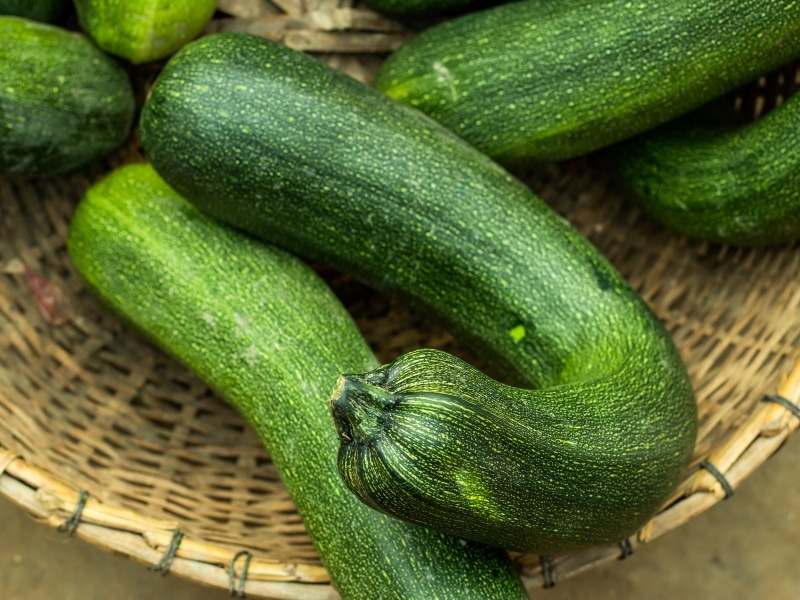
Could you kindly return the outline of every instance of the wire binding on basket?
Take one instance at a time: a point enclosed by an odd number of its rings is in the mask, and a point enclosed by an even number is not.
[[[152,572],[159,571],[162,577],[166,575],[169,571],[177,552],[183,538],[185,534],[179,529],[175,529],[169,544],[160,560],[148,570]]]
[[[794,403],[790,400],[778,394],[767,394],[763,396],[762,401],[771,402],[779,404],[784,407],[792,413],[795,417],[800,418],[800,406]]]
[[[724,499],[728,499],[734,494],[734,490],[730,483],[720,470],[712,463],[707,460],[703,460],[699,465],[700,467],[705,469],[715,477],[720,484],[724,492]]]
[[[81,519],[83,511],[90,493],[86,490],[81,490],[73,512],[58,529],[59,532],[67,532],[67,537],[71,537],[76,531]]]
[[[229,595],[241,598],[245,598],[244,589],[250,562],[252,558],[252,553],[246,550],[241,550],[232,557],[229,567]],[[245,556],[245,560],[242,569],[242,573],[237,587],[235,582],[236,576],[235,565],[240,556]]]

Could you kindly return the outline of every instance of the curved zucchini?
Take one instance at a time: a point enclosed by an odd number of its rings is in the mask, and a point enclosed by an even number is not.
[[[448,325],[507,372],[511,380],[531,386],[529,401],[562,409],[576,424],[592,418],[606,434],[583,438],[579,429],[560,455],[565,470],[571,468],[574,441],[583,453],[603,456],[620,473],[597,499],[595,515],[635,527],[649,518],[672,493],[692,453],[696,427],[696,406],[685,368],[668,334],[646,305],[593,246],[525,186],[471,146],[425,116],[303,54],[266,40],[242,34],[221,34],[200,39],[176,53],[159,76],[142,111],[140,130],[147,155],[164,178],[201,210],[314,261],[326,263],[409,302]],[[586,470],[578,480],[588,485],[602,474]],[[565,536],[560,545],[573,548],[576,541]],[[549,543],[537,550],[551,551]]]
[[[556,554],[627,538],[658,506],[648,497],[651,490],[662,486],[660,466],[650,461],[662,451],[656,447],[674,433],[661,433],[660,438],[642,439],[635,417],[637,401],[646,404],[646,398],[630,399],[627,418],[605,388],[609,382],[588,381],[564,394],[503,386],[454,356],[434,350],[418,350],[403,355],[383,367],[366,373],[343,375],[332,399],[332,411],[341,442],[338,466],[346,485],[370,506],[401,519],[511,550]],[[635,375],[622,371],[615,376]]]
[[[661,124],[800,56],[800,4],[791,0],[743,0],[734,5],[722,0],[678,0],[644,3],[625,0],[523,0],[472,13],[429,28],[405,44],[384,62],[373,83],[381,91],[426,113],[504,165],[528,165],[564,159],[587,153]]]
[[[169,56],[198,35],[211,18],[219,0],[127,0],[123,2],[112,0],[75,0],[80,25],[95,41],[100,48],[107,52],[124,58],[134,64],[149,62]]]
[[[800,238],[800,96],[793,96],[757,121],[745,125],[720,127],[713,116],[702,111],[611,147],[603,153],[604,161],[634,201],[653,217],[667,227],[691,237],[721,243],[746,246],[785,243]]]
[[[301,261],[276,248],[264,245],[199,213],[160,179],[149,165],[132,165],[120,168],[90,188],[74,214],[68,237],[69,255],[89,286],[116,312],[191,369],[245,416],[269,451],[342,598],[377,598],[518,599],[527,598],[506,554],[385,517],[360,503],[343,485],[336,467],[337,437],[330,420],[327,399],[341,370],[373,368],[377,362],[346,310],[322,280]]]
[[[51,175],[77,168],[109,153],[123,142],[131,129],[135,105],[133,89],[127,73],[112,59],[99,50],[86,36],[70,32],[62,28],[17,17],[0,17],[0,156],[0,174]]]

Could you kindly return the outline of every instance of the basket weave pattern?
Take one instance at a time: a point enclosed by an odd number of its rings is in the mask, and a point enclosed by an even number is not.
[[[111,551],[207,585],[224,588],[234,585],[252,598],[337,598],[336,594],[270,458],[247,423],[192,374],[114,318],[86,290],[66,255],[65,238],[72,210],[90,184],[116,165],[143,160],[135,137],[105,162],[66,176],[39,181],[0,178],[0,265],[5,271],[0,277],[0,493],[54,528],[68,523],[69,532]],[[765,394],[778,394],[796,404],[800,399],[800,371],[795,366],[800,329],[800,259],[796,245],[746,251],[691,241],[663,229],[628,203],[589,157],[545,167],[528,178],[531,188],[589,238],[615,265],[666,324],[686,362],[698,396],[700,427],[693,468],[671,504],[624,546],[600,547],[544,562],[536,555],[514,555],[529,588],[550,584],[553,571],[562,578],[616,557],[680,525],[716,503],[779,449],[800,423],[789,406],[762,400]],[[344,2],[255,1],[229,0],[220,4],[227,17],[213,21],[208,31],[235,30],[256,32],[306,51],[325,52],[320,58],[366,82],[382,57],[409,35],[395,23]],[[320,271],[347,306],[382,362],[415,347],[441,347],[485,369],[486,365],[438,325],[383,295],[322,267]],[[737,96],[743,111],[756,116],[794,89],[794,69],[763,79]],[[56,307],[50,313],[42,311],[43,298]]]

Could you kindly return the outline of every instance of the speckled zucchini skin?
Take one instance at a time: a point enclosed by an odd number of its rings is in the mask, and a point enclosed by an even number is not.
[[[795,95],[757,121],[747,124],[737,123],[731,118],[726,126],[721,126],[710,112],[712,107],[615,145],[602,154],[602,158],[632,199],[648,213],[667,227],[691,237],[721,243],[746,246],[786,243],[800,238],[800,96]]]
[[[341,440],[339,468],[346,485],[371,507],[407,521],[433,527],[462,537],[513,550],[555,555],[599,544],[620,541],[635,532],[659,508],[662,497],[651,492],[672,483],[661,479],[662,470],[675,459],[659,456],[669,446],[676,427],[665,419],[660,432],[647,414],[648,397],[628,397],[626,412],[621,412],[621,401],[609,393],[610,381],[588,381],[565,393],[503,386],[456,357],[437,350],[412,351],[371,373],[343,375],[332,399],[332,411]],[[641,439],[642,429],[650,429],[651,440]],[[623,371],[617,377],[639,375]]]
[[[130,130],[135,106],[133,89],[127,73],[114,60],[103,53],[84,35],[70,32],[62,28],[17,17],[0,16],[0,146],[0,174],[51,175],[77,168],[110,152],[123,142]]]
[[[685,368],[668,334],[646,305],[592,245],[518,180],[468,144],[422,114],[302,54],[266,40],[238,33],[200,38],[175,55],[160,74],[143,109],[139,130],[148,156],[162,176],[203,211],[314,261],[326,263],[407,301],[446,324],[507,373],[509,380],[535,388],[529,398],[576,420],[593,419],[609,429],[608,445],[599,434],[581,452],[608,456],[630,466],[626,477],[604,480],[606,498],[616,498],[606,511],[598,498],[595,515],[631,524],[643,522],[673,491],[692,452],[696,426],[696,406]],[[627,497],[634,518],[619,506],[620,497]],[[570,452],[564,452],[565,468],[570,464]],[[600,474],[585,472],[587,482]]]
[[[735,7],[717,0],[672,0],[668,2],[631,2],[627,0],[524,0],[472,13],[434,26],[413,38],[384,62],[373,84],[392,97],[426,113],[498,161],[510,165],[533,165],[577,156],[650,129],[800,56],[800,4],[792,0],[737,2]]]
[[[132,165],[120,168],[90,188],[74,214],[68,237],[69,255],[88,284],[112,309],[200,376],[246,417],[266,446],[302,516],[323,561],[343,598],[383,599],[527,599],[506,554],[395,520],[369,509],[346,490],[338,474],[336,463],[337,437],[330,418],[328,398],[341,370],[361,370],[376,367],[376,360],[343,306],[320,278],[300,260],[272,246],[264,245],[199,213],[160,179],[149,165]]]
[[[65,14],[72,4],[71,0],[0,0],[0,15],[5,15],[16,16],[49,23],[55,22]]]
[[[169,56],[199,34],[211,18],[219,0],[74,0],[81,26],[104,51],[124,58],[134,64],[146,63]]]

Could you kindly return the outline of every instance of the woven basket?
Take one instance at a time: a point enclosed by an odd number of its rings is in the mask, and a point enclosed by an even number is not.
[[[85,289],[65,252],[65,237],[73,208],[89,185],[116,165],[143,160],[135,133],[124,147],[100,164],[66,176],[47,180],[0,179],[0,265],[5,271],[0,277],[0,493],[43,522],[113,552],[194,581],[257,598],[338,598],[271,460],[246,422],[193,375],[106,312]],[[529,178],[530,187],[570,221],[606,255],[665,322],[687,364],[698,396],[700,427],[692,469],[671,502],[628,542],[544,560],[534,555],[513,556],[526,585],[532,589],[626,555],[637,546],[679,526],[722,499],[777,450],[798,426],[800,310],[800,258],[796,245],[768,249],[742,250],[690,241],[659,226],[626,202],[588,157],[544,167]],[[247,30],[313,53],[361,80],[368,80],[382,58],[410,34],[393,22],[339,0],[227,0],[207,31]],[[450,350],[482,368],[486,366],[435,323],[384,296],[329,270],[319,270],[347,305],[381,360],[387,361],[404,351],[425,346]],[[744,113],[756,116],[794,90],[795,68],[763,78],[735,96]],[[133,71],[141,98],[160,65],[150,65]]]

